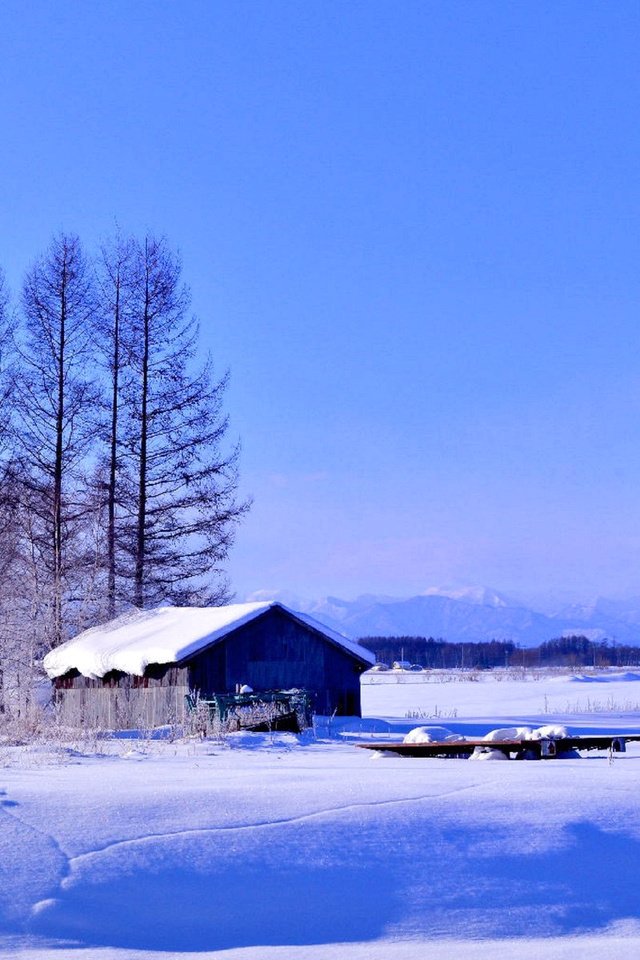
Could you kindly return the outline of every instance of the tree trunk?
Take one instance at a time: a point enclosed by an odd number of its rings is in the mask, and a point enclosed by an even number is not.
[[[114,313],[113,344],[113,362],[111,412],[110,456],[109,469],[108,500],[107,559],[108,571],[107,598],[108,616],[114,618],[116,611],[116,492],[117,470],[118,416],[119,389],[120,345],[120,302],[121,282],[119,273],[116,278]]]
[[[53,604],[54,608],[53,637],[54,645],[62,643],[62,496],[65,383],[65,343],[67,271],[66,258],[62,265],[60,292],[60,305],[58,369],[55,454],[54,465],[53,514],[53,544],[54,588]]]
[[[136,539],[134,603],[139,608],[144,608],[144,572],[145,550],[147,483],[148,406],[149,374],[150,293],[149,283],[148,242],[145,242],[145,296],[143,320],[143,340],[141,399],[139,476],[138,509]]]

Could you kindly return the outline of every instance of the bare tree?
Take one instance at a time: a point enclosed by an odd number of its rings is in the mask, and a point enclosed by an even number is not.
[[[3,276],[0,272],[0,715],[11,719],[23,713],[31,698],[36,661],[39,652],[37,638],[40,620],[33,613],[34,590],[29,570],[25,523],[28,515],[25,509],[25,488],[21,467],[16,454],[17,423],[15,418],[16,384],[18,367],[15,338],[16,313],[9,305],[9,298]]]
[[[16,314],[9,310],[5,286],[0,275],[0,713],[2,709],[2,664],[30,677],[29,670],[47,648],[64,640],[73,628],[82,628],[132,602],[143,608],[163,600],[185,604],[221,602],[229,592],[222,569],[238,523],[249,506],[237,498],[237,447],[226,443],[227,421],[222,408],[227,378],[215,379],[210,360],[198,362],[198,324],[189,314],[190,296],[181,279],[181,263],[164,240],[115,240],[103,247],[94,268],[86,260],[77,236],[58,235],[26,275],[22,295],[22,332],[14,338]],[[103,402],[99,381],[109,388]]]
[[[214,380],[209,360],[193,373],[198,341],[198,324],[188,314],[190,294],[181,281],[181,262],[164,241],[148,237],[136,247],[136,269],[131,328],[126,339],[129,370],[123,393],[127,414],[124,469],[120,472],[124,503],[130,504],[123,523],[124,545],[129,555],[130,598],[139,608],[165,600],[184,604],[220,602],[228,596],[227,584],[221,572],[237,524],[249,505],[237,501],[237,448],[222,450],[228,424],[221,407],[227,379]]]
[[[10,621],[12,606],[13,569],[16,549],[15,499],[13,495],[11,480],[12,438],[13,358],[13,333],[9,307],[9,298],[3,273],[0,270],[0,714],[5,714],[5,673],[12,651],[14,636]]]
[[[13,312],[9,308],[9,295],[4,275],[0,269],[0,464],[4,470],[12,457],[12,420],[15,367],[15,349],[14,334],[15,318]]]
[[[21,421],[19,435],[24,481],[29,496],[30,528],[35,541],[34,547],[50,579],[50,644],[57,645],[64,637],[64,602],[69,599],[69,574],[81,553],[78,542],[79,527],[86,510],[80,481],[83,463],[94,437],[98,390],[92,379],[93,318],[95,301],[91,275],[78,237],[63,234],[54,238],[46,254],[36,261],[25,279],[22,298],[25,338],[21,348],[22,372],[18,380],[17,408]]]
[[[119,235],[113,240],[102,245],[97,264],[99,307],[99,347],[107,373],[108,401],[109,406],[104,441],[106,452],[104,463],[105,478],[101,483],[106,489],[106,563],[107,573],[106,598],[108,617],[113,618],[117,611],[117,577],[119,564],[117,560],[119,512],[121,508],[121,473],[124,469],[121,453],[122,412],[121,401],[127,367],[126,337],[130,333],[132,302],[134,283],[135,245],[131,239],[124,239]],[[101,473],[100,465],[98,469],[98,487]]]

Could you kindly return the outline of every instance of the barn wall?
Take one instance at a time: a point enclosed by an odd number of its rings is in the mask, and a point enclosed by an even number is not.
[[[238,629],[219,642],[190,661],[190,685],[204,695],[216,692],[234,692],[237,683],[247,683],[255,690],[303,688],[314,694],[313,709],[319,713],[360,714],[359,676],[366,666],[310,628],[275,608]]]
[[[54,701],[59,720],[65,726],[101,729],[146,729],[172,722],[183,722],[185,713],[185,697],[188,692],[188,672],[186,668],[152,666],[142,678],[114,672],[101,679],[94,680],[80,676],[75,670],[54,682]]]

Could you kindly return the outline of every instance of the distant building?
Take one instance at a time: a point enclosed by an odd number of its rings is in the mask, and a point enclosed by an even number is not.
[[[86,631],[47,654],[43,664],[54,685],[54,698],[63,723],[86,723],[112,729],[140,726],[150,727],[184,719],[185,695],[196,692],[202,696],[235,691],[237,684],[248,684],[254,691],[299,688],[310,692],[314,713],[360,715],[360,674],[374,663],[376,657],[362,646],[301,613],[295,613],[276,601],[205,608],[162,607],[153,610],[135,611]]]

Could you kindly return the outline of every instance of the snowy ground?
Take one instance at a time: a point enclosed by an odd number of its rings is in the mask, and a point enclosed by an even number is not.
[[[371,735],[396,738],[417,723],[442,723],[455,732],[478,735],[498,726],[563,722],[576,732],[640,730],[640,713],[630,707],[640,696],[639,678],[606,676],[599,681],[562,678],[441,683],[422,705],[399,684],[387,684],[386,716],[408,711],[422,712],[420,720],[356,720],[333,723],[308,736],[242,734],[221,743],[119,740],[72,746],[0,746],[0,957],[30,960],[135,960],[168,958],[234,960],[493,960],[498,949],[507,960],[574,958],[624,960],[640,956],[640,744],[630,745],[624,755],[586,754],[582,759],[497,763],[381,756],[357,749],[354,743]]]
[[[436,671],[419,673],[390,671],[378,673],[368,672],[362,676],[362,712],[364,717],[384,717],[405,718],[409,716],[450,719],[455,717],[502,718],[527,714],[537,718],[548,714],[568,716],[579,715],[640,713],[640,670],[631,669],[576,673],[549,670],[465,672],[461,671]]]

